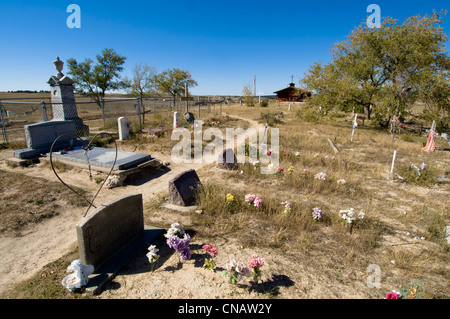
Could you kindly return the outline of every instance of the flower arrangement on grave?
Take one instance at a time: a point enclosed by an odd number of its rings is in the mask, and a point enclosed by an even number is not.
[[[235,196],[229,193],[226,196],[227,206],[231,208],[232,209],[236,209],[238,205],[238,201],[236,200]]]
[[[214,258],[217,256],[218,252],[217,248],[212,244],[207,244],[202,247],[203,249],[210,257],[205,258],[204,265],[203,267],[212,271],[214,271],[215,265],[215,263]]]
[[[261,207],[262,205],[262,199],[258,196],[252,194],[249,194],[245,195],[245,202],[249,203],[248,204],[248,205],[252,205],[252,203],[254,207]]]
[[[284,208],[283,213],[287,213],[291,212],[292,208],[292,204],[290,202],[286,201],[285,201],[280,204],[284,206]]]
[[[295,155],[298,159],[300,157],[300,153],[298,150],[295,154]]]
[[[191,258],[191,253],[189,247],[190,241],[191,239],[189,235],[180,227],[179,223],[173,223],[167,232],[167,233],[163,235],[167,238],[166,242],[169,247],[173,249],[179,253],[179,257],[184,260],[187,260]]]
[[[314,179],[322,180],[326,180],[327,177],[326,174],[327,173],[321,172],[319,173],[318,173],[314,175]]]
[[[352,231],[354,224],[361,220],[363,220],[365,216],[365,212],[361,212],[357,215],[353,208],[349,208],[351,209],[344,210],[340,210],[339,215],[341,217],[341,221],[349,228],[350,235]]]
[[[283,155],[287,157],[290,157],[291,154],[289,150],[288,152],[287,150],[283,152]]]
[[[339,179],[338,181],[337,179],[337,184],[345,184],[348,182],[344,179]]]
[[[158,260],[160,256],[157,254],[159,250],[160,249],[157,249],[155,245],[150,245],[148,249],[148,253],[146,255],[148,259],[151,264],[151,271],[153,272],[156,261]]]
[[[83,265],[81,258],[76,260],[72,261],[72,263],[67,267],[66,272],[73,272],[61,280],[62,285],[70,291],[80,288],[88,283],[89,279],[89,275],[93,273],[94,269],[94,265]]]
[[[234,258],[233,258],[229,260],[229,262],[224,266],[226,266],[226,270],[221,274],[224,276],[228,276],[229,278],[229,283],[233,284],[237,284],[237,282],[241,281],[243,277],[249,276],[250,272],[248,268],[246,267],[242,261],[237,262]]]
[[[254,161],[253,163],[254,169],[257,169],[259,166],[260,168],[261,162],[257,160],[258,161]]]
[[[260,279],[262,274],[261,272],[261,268],[264,264],[264,260],[257,255],[252,255],[251,259],[247,262],[247,265],[250,270],[251,268],[251,271],[253,275],[253,280],[258,283],[258,279]]]
[[[284,169],[282,167],[278,167],[277,172],[278,175],[282,175],[284,173]]]
[[[314,221],[318,221],[322,218],[324,214],[323,211],[318,208],[313,208],[312,216],[313,216]]]
[[[274,172],[275,170],[274,164],[272,163],[270,163],[267,167],[268,171],[270,172]]]
[[[420,177],[426,169],[426,165],[427,164],[423,163],[419,166],[421,167],[417,167],[416,165],[412,164],[410,165],[410,169],[412,169],[417,176]]]
[[[292,166],[290,166],[287,171],[288,171],[288,174],[291,175],[294,171],[294,167]]]
[[[420,292],[424,290],[422,286],[422,281],[420,282],[416,282],[412,283],[410,282],[407,287],[402,287],[400,292],[393,290],[392,291],[392,292],[387,293],[384,299],[418,299],[422,296]]]
[[[394,290],[391,291],[393,292],[389,292],[384,299],[399,299],[401,298],[401,294],[398,292]]]
[[[181,238],[185,233],[184,229],[182,229],[179,223],[172,223],[171,226],[164,235],[167,238],[169,238],[173,236],[177,236]]]

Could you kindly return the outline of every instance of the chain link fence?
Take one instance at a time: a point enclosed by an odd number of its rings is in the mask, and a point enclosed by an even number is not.
[[[181,113],[190,112],[198,119],[208,116],[222,115],[223,108],[230,101],[220,97],[195,96],[187,99],[182,97],[156,97],[134,98],[109,98],[101,99],[100,103],[85,100],[76,101],[75,105],[64,105],[64,111],[60,103],[52,103],[44,101],[20,101],[0,100],[1,132],[4,143],[26,141],[24,126],[44,121],[78,118],[75,122],[78,131],[88,125],[90,134],[101,131],[118,132],[117,118],[126,116],[133,131],[141,131],[146,126],[155,125],[155,121],[150,121],[155,118],[159,120],[166,118],[166,123],[172,123],[173,111]]]

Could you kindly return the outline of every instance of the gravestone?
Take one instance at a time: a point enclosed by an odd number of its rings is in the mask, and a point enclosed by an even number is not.
[[[191,205],[195,200],[195,196],[196,192],[201,184],[199,177],[194,169],[190,169],[177,175],[173,179],[169,181],[169,203],[174,205],[187,206]]]
[[[129,126],[128,119],[125,117],[119,117],[118,120],[118,126],[119,136],[119,140],[124,140],[129,138]]]
[[[121,267],[146,246],[164,230],[148,226],[144,226],[142,194],[135,194],[120,198],[91,212],[76,225],[79,252],[80,258],[85,265],[94,265],[94,272],[90,275],[88,285],[86,289],[95,291],[102,286],[104,282],[116,273]]]
[[[194,123],[195,119],[194,115],[192,115],[194,114],[190,112],[186,112],[184,115],[184,119],[185,119],[187,123],[191,124]]]
[[[232,149],[228,148],[223,150],[221,154],[219,154],[218,159],[218,167],[224,169],[229,169],[229,170],[233,169],[237,169],[237,160],[235,155]]]
[[[179,127],[180,121],[179,112],[175,111],[173,115],[173,129],[175,129]]]
[[[64,134],[72,134],[70,135],[61,137],[54,145],[54,152],[62,148],[78,146],[83,144],[83,142],[76,138],[77,132],[74,121],[57,121],[53,120],[27,125],[25,125],[25,134],[28,148],[13,151],[13,157],[24,160],[37,158],[41,154],[48,153],[54,141],[60,136]]]
[[[70,120],[75,122],[76,129],[79,136],[89,136],[89,129],[87,125],[84,125],[82,119],[78,117],[77,109],[75,99],[73,85],[73,80],[61,72],[63,68],[64,63],[58,58],[53,62],[58,73],[54,76],[51,76],[47,82],[50,86],[53,120],[62,121]]]

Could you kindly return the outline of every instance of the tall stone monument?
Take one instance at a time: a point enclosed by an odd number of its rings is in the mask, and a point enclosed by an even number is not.
[[[51,76],[47,83],[50,84],[50,87],[53,116],[52,120],[63,121],[74,121],[78,136],[87,136],[89,133],[89,127],[83,123],[82,119],[78,117],[73,88],[73,80],[62,73],[64,62],[57,57],[54,63],[55,67],[58,72],[55,76]]]

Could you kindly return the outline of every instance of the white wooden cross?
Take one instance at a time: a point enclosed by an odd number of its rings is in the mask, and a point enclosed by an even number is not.
[[[261,94],[263,94],[265,93],[262,93],[260,89],[258,90],[259,100],[259,105],[261,102]]]
[[[351,137],[351,141],[353,141],[354,132],[357,125],[357,114],[355,114],[355,117],[353,122],[352,123],[352,130]]]

